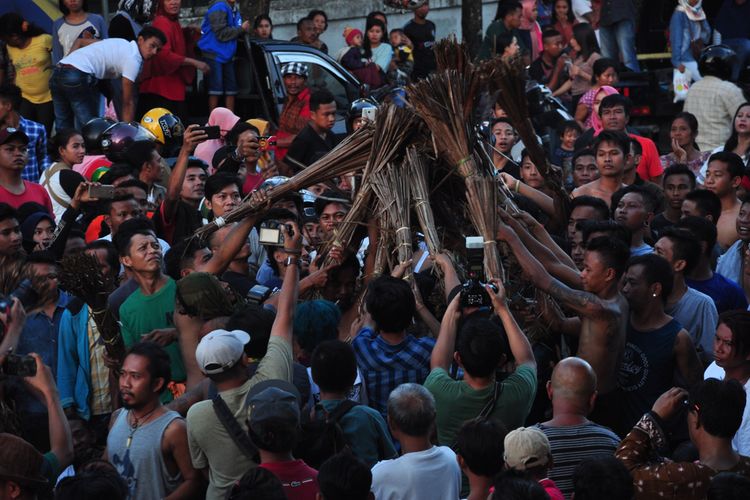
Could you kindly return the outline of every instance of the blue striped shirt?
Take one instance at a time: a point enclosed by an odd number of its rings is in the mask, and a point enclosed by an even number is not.
[[[50,161],[47,154],[47,136],[43,125],[39,123],[20,117],[19,125],[18,129],[22,131],[29,137],[28,152],[28,161],[22,173],[22,179],[35,183],[39,183],[43,171],[47,169],[50,165]]]
[[[387,400],[391,391],[403,383],[414,383],[423,384],[430,371],[430,357],[436,341],[431,338],[417,338],[408,334],[400,344],[392,345],[383,340],[377,333],[368,328],[363,328],[352,343],[357,363],[365,380],[369,401],[369,405],[381,413],[385,419],[387,411]]]

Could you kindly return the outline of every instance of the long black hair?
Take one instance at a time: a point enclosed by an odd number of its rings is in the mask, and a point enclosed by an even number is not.
[[[566,19],[569,23],[573,23],[575,20],[575,18],[572,7],[571,0],[563,0],[567,3],[568,7],[567,19]],[[555,6],[558,0],[553,0],[552,5],[552,10],[551,14],[552,20],[552,24],[561,21],[557,17]]]
[[[750,102],[745,102],[739,106],[732,120],[732,131],[730,136],[724,146],[724,151],[728,152],[732,152],[738,145],[739,140],[738,133],[735,126],[735,122],[738,114],[744,107],[750,106]],[[750,152],[750,148],[749,148],[740,156],[745,156]]]
[[[364,39],[364,58],[372,58],[372,50],[370,42],[367,33],[372,27],[377,26],[381,28],[383,34],[383,38],[380,43],[386,43],[387,32],[384,23],[378,19],[374,18],[367,21]]]
[[[9,36],[16,35],[23,38],[32,38],[46,33],[42,28],[41,28],[32,23],[25,21],[23,17],[14,12],[8,12],[0,17],[0,32],[3,39],[5,39]]]
[[[698,131],[699,123],[697,119],[693,114],[689,112],[683,111],[674,116],[672,123],[679,119],[681,119],[685,121],[690,129],[692,134],[694,138],[697,137]],[[700,151],[697,142],[693,141],[693,146],[696,151]]]
[[[601,51],[594,29],[587,23],[583,23],[573,26],[573,37],[580,46],[581,49],[579,54],[586,60],[594,53],[600,53]]]

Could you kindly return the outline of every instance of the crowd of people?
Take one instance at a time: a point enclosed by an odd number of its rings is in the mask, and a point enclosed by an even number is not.
[[[86,0],[60,0],[61,17],[48,35],[12,12],[0,21],[0,281],[0,498],[113,499],[542,499],[739,499],[750,495],[750,104],[733,81],[748,61],[748,1],[726,0],[715,20],[706,19],[699,0],[679,0],[671,24],[672,64],[694,78],[682,112],[673,118],[665,150],[629,126],[633,103],[616,88],[619,73],[639,70],[634,44],[635,8],[632,1],[500,1],[478,57],[526,58],[529,77],[548,86],[571,111],[546,149],[554,183],[542,176],[518,126],[494,96],[485,94],[474,112],[492,152],[494,175],[520,210],[497,209],[496,243],[515,277],[529,284],[525,296],[494,275],[481,284],[485,305],[468,304],[469,263],[461,252],[430,253],[421,232],[410,226],[414,255],[386,272],[376,273],[378,214],[370,214],[347,246],[337,240],[363,181],[355,172],[271,199],[269,193],[334,150],[344,138],[333,133],[338,103],[327,89],[309,86],[310,68],[303,61],[286,63],[281,70],[286,96],[278,123],[235,114],[236,79],[232,59],[240,36],[273,37],[271,17],[242,20],[235,0],[211,1],[199,32],[179,25],[180,0],[122,0],[110,22],[87,11]],[[428,20],[429,2],[421,4],[403,29],[390,29],[382,11],[369,14],[363,30],[348,26],[339,60],[363,81],[374,86],[419,81],[435,71],[435,24]],[[210,115],[200,126],[188,114],[185,91],[198,70],[207,80]],[[298,23],[296,41],[326,51],[327,14],[316,9]],[[378,103],[368,98],[353,102],[346,120],[348,135],[377,119]],[[226,216],[246,202],[260,208],[239,222],[227,223]]]

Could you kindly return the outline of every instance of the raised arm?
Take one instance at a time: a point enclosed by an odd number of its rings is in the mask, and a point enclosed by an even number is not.
[[[516,361],[516,366],[527,365],[536,367],[536,363],[532,348],[526,336],[522,331],[510,311],[507,305],[506,294],[504,286],[499,280],[494,279],[490,282],[497,287],[497,293],[494,292],[489,285],[486,286],[487,292],[490,295],[495,313],[501,321],[505,330],[508,340],[510,349]]]
[[[169,177],[166,194],[162,203],[164,204],[162,211],[164,222],[171,223],[174,219],[180,198],[180,194],[188,166],[190,155],[194,152],[197,145],[207,139],[205,131],[198,129],[198,125],[189,125],[185,131],[183,138],[183,143],[176,162]]]
[[[11,351],[15,349],[22,333],[26,318],[26,313],[20,301],[14,297],[9,314],[0,312],[0,320],[5,327],[5,334],[2,338],[2,342],[0,342],[0,365],[4,362],[5,358]]]
[[[299,286],[299,268],[297,264],[301,254],[302,237],[301,232],[297,224],[292,221],[293,234],[288,234],[286,226],[284,226],[284,252],[294,261],[292,265],[286,266],[278,302],[276,317],[272,326],[271,335],[281,337],[292,343],[292,337],[294,310],[298,298]]]
[[[450,367],[455,349],[455,345],[459,320],[461,316],[460,304],[460,294],[457,294],[448,306],[444,314],[437,340],[432,352],[430,360],[430,369],[442,368],[448,371]]]
[[[436,255],[431,255],[430,258],[434,263],[443,273],[444,286],[445,300],[448,301],[451,291],[461,284],[453,263],[449,255],[445,253],[441,253]]]
[[[522,182],[511,175],[506,173],[501,173],[502,177],[509,189],[513,189],[518,193],[529,198],[537,204],[541,209],[544,212],[552,217],[555,217],[555,206],[554,201],[551,197],[540,191]]]

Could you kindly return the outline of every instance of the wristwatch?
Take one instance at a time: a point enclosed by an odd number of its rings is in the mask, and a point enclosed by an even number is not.
[[[298,268],[300,264],[299,261],[299,257],[295,256],[289,256],[285,259],[284,263],[286,267],[293,266],[291,265],[296,265]]]

